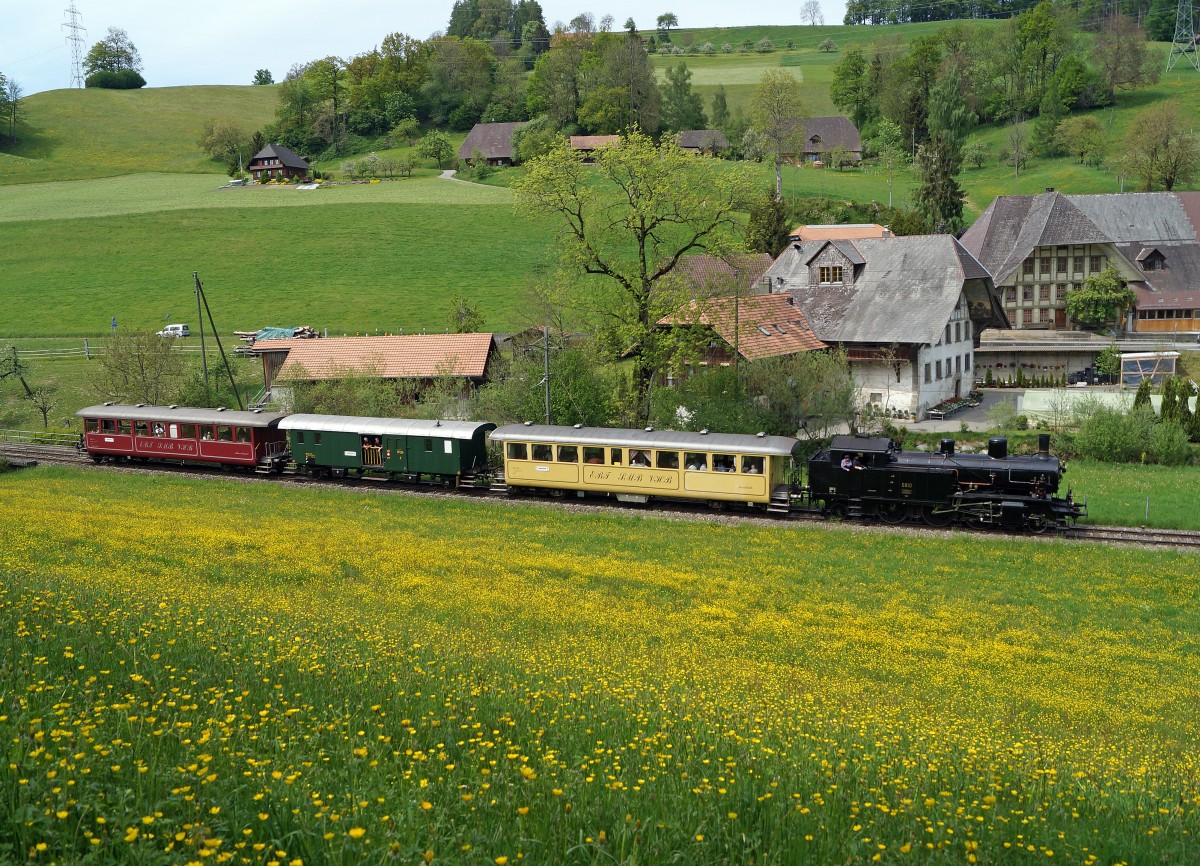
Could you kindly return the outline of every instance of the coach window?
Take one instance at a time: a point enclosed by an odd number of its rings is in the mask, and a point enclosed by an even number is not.
[[[427,453],[432,453],[434,449],[433,448],[433,440],[430,438],[424,438],[424,451]]]
[[[713,454],[713,469],[717,472],[736,472],[736,460],[734,455],[728,454]]]
[[[134,423],[134,435],[139,436],[149,436],[150,434],[148,423],[144,422],[138,421]]]
[[[742,472],[748,474],[763,474],[764,464],[764,458],[760,456],[744,456],[742,460]]]
[[[707,454],[701,453],[689,453],[685,453],[685,469],[692,471],[707,471]]]
[[[217,426],[217,441],[233,441],[232,431],[232,427],[228,426]]]
[[[181,424],[179,427],[179,438],[194,439],[196,438],[197,428],[195,424]]]
[[[305,436],[304,431],[296,430],[296,440],[297,444],[305,444]]]
[[[322,432],[314,432],[314,445],[322,445]]]
[[[583,447],[583,457],[585,464],[602,465],[604,462],[604,449],[601,447]]]
[[[578,463],[578,447],[573,445],[559,445],[557,454],[558,462]]]
[[[106,433],[115,433],[117,429],[116,422],[112,420],[105,419],[100,422],[100,431]]]
[[[651,466],[650,459],[650,455],[649,451],[640,449],[630,449],[629,456],[629,466],[636,468],[648,468]]]
[[[534,444],[532,447],[532,460],[542,462],[548,462],[552,461],[552,447],[547,444]]]
[[[672,451],[658,451],[656,454],[656,466],[660,469],[670,469],[677,470],[679,467],[679,453]]]
[[[99,432],[99,423],[97,419],[87,418],[89,419],[85,419],[85,430],[89,433],[95,433]]]
[[[251,430],[247,427],[237,427],[235,430],[235,441],[243,443],[249,443],[251,440]]]
[[[524,460],[528,459],[528,447],[525,443],[515,442],[509,442],[507,445],[507,458],[513,460]]]
[[[131,422],[128,420],[121,420],[117,422],[117,432],[122,435],[131,435]]]
[[[610,456],[612,465],[617,466],[622,465],[622,448],[612,448]]]

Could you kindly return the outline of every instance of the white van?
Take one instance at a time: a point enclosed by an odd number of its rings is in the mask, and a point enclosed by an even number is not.
[[[163,329],[157,332],[157,336],[174,338],[179,337],[186,337],[190,336],[190,330],[188,324],[169,324]]]

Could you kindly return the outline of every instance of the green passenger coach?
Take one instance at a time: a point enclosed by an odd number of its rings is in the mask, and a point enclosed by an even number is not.
[[[487,435],[496,425],[489,423],[437,420],[419,420],[303,414],[293,414],[281,420],[278,427],[287,433],[292,455],[297,467],[312,474],[334,476],[369,473],[418,480],[427,479],[456,482],[487,467]]]

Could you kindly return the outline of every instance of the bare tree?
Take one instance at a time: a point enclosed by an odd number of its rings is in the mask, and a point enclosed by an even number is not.
[[[40,387],[26,397],[39,412],[43,419],[43,425],[44,429],[48,428],[48,415],[57,405],[57,401],[52,390],[44,386]]]
[[[94,384],[97,391],[107,398],[121,401],[160,404],[167,401],[180,384],[184,366],[181,354],[176,351],[172,341],[149,332],[136,332],[112,337],[96,368]]]
[[[825,24],[824,17],[819,0],[805,0],[801,7],[800,14],[801,22],[813,26]]]
[[[25,378],[30,372],[29,365],[20,359],[16,346],[7,345],[0,352],[0,381],[14,376],[20,382],[24,389],[27,397],[32,397],[33,393]]]
[[[15,129],[17,124],[25,114],[25,106],[22,100],[24,94],[22,86],[16,81],[12,79],[5,81],[0,75],[0,82],[3,82],[3,90],[0,94],[0,105],[3,109],[3,119],[7,119],[9,128],[9,137],[15,137]]]

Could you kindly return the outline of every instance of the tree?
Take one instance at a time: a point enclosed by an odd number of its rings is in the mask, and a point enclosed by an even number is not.
[[[664,128],[674,131],[707,129],[708,119],[705,114],[701,97],[693,91],[691,84],[692,73],[685,62],[681,61],[677,66],[666,70],[666,83],[662,88],[663,104],[662,121]]]
[[[820,0],[805,0],[800,9],[800,19],[802,23],[806,23],[811,26],[824,25],[824,18],[820,3]]]
[[[451,305],[448,320],[448,330],[452,333],[477,333],[483,327],[484,317],[478,306],[461,294],[457,294],[451,300]]]
[[[791,227],[788,217],[788,211],[784,201],[769,194],[755,198],[751,206],[746,232],[746,248],[751,251],[768,253],[774,258],[780,254],[787,245]]]
[[[1132,18],[1119,13],[1108,17],[1094,41],[1091,57],[1094,65],[1099,71],[1103,84],[1110,100],[1117,89],[1128,89],[1157,82],[1161,71],[1160,58],[1147,50],[1146,34]]]
[[[963,152],[965,160],[969,162],[977,169],[981,168],[987,162],[991,155],[991,151],[986,142],[976,140],[965,147]]]
[[[833,76],[830,88],[830,98],[834,105],[849,115],[856,128],[863,129],[874,115],[878,95],[874,84],[869,73],[869,66],[860,47],[854,46],[848,50],[833,68]]]
[[[17,125],[25,114],[25,106],[23,102],[23,87],[14,79],[6,79],[0,74],[0,120],[7,120],[9,138],[15,138]]]
[[[104,39],[94,44],[83,60],[83,67],[86,74],[90,76],[98,72],[119,72],[127,71],[142,72],[142,62],[138,52],[125,30],[110,26]]]
[[[655,365],[665,354],[669,338],[656,328],[661,317],[678,312],[684,300],[670,288],[670,279],[685,254],[704,252],[719,254],[741,245],[741,214],[753,196],[753,173],[744,166],[719,167],[715,161],[695,159],[668,140],[657,146],[645,135],[634,130],[617,146],[599,151],[594,168],[584,165],[583,155],[564,143],[529,164],[527,175],[512,184],[522,208],[550,217],[560,225],[562,284],[569,297],[567,305],[593,318],[592,326],[612,355],[624,354],[632,360],[633,392],[638,414],[645,418]]]
[[[108,342],[106,350],[99,358],[95,369],[94,386],[104,397],[121,402],[138,402],[153,405],[161,405],[168,402],[180,384],[184,365],[181,353],[176,350],[172,340],[157,336],[151,332],[134,332],[113,335]]]
[[[660,42],[670,42],[670,28],[679,26],[677,16],[673,13],[668,12],[658,16],[656,21]]]
[[[730,122],[730,113],[728,107],[726,93],[723,85],[718,85],[716,90],[713,94],[711,116],[710,121],[713,128],[726,132]]]
[[[250,138],[243,129],[230,120],[205,120],[198,145],[214,159],[235,160],[242,162],[242,157],[251,147]]]
[[[1039,114],[1033,122],[1033,149],[1039,157],[1053,157],[1059,154],[1057,134],[1059,124],[1065,113],[1065,109],[1060,96],[1057,79],[1051,79],[1039,108]]]
[[[1152,0],[1147,15],[1143,22],[1148,39],[1156,41],[1171,41],[1174,33],[1177,5],[1173,0]]]
[[[28,364],[20,359],[17,347],[10,345],[6,345],[0,351],[0,382],[11,377],[17,379],[21,384],[27,397],[33,397],[33,393],[25,378],[30,375],[30,368]]]
[[[272,75],[269,69],[262,68],[255,71],[252,83],[254,85],[269,85],[274,83]]]
[[[1144,191],[1150,191],[1160,184],[1169,192],[1176,186],[1189,184],[1195,175],[1200,158],[1200,149],[1195,136],[1190,131],[1190,123],[1181,116],[1176,101],[1156,103],[1138,115],[1125,137],[1123,166],[1130,174],[1141,179]]]
[[[782,166],[785,156],[799,153],[804,131],[804,121],[806,117],[799,84],[792,75],[782,70],[772,69],[763,74],[752,96],[751,103],[752,124],[755,131],[764,138],[774,159],[776,174],[776,196],[782,199]]]
[[[1067,293],[1065,302],[1066,310],[1072,319],[1083,324],[1102,325],[1116,320],[1122,310],[1130,306],[1135,300],[1135,294],[1126,284],[1116,269],[1110,265],[1103,272],[1089,276],[1083,283],[1080,288]]]
[[[564,346],[562,336],[551,329],[549,336],[550,374],[550,423],[562,425],[609,426],[615,419],[613,400],[614,384],[598,349],[592,344]],[[512,358],[498,359],[488,383],[479,390],[474,413],[476,417],[500,423],[517,423],[542,420],[545,416],[545,364],[544,349],[540,341],[528,351],[516,353]]]
[[[45,386],[40,386],[26,397],[28,400],[41,415],[43,419],[43,425],[44,429],[48,428],[48,415],[57,405],[57,400],[52,389]]]
[[[873,145],[881,160],[888,169],[888,207],[893,208],[893,175],[895,165],[905,158],[906,150],[903,145],[902,131],[897,123],[887,118],[881,118],[876,127],[876,134],[873,140]]]
[[[389,136],[394,146],[406,145],[410,145],[420,137],[420,127],[419,123],[415,117],[408,117],[397,122],[390,131]]]
[[[1116,377],[1120,375],[1121,357],[1121,349],[1116,343],[1110,343],[1096,356],[1095,369],[1098,374]]]
[[[1151,410],[1151,385],[1149,377],[1144,377],[1140,382],[1136,393],[1132,408],[1132,412]]]
[[[439,130],[433,130],[422,139],[417,147],[417,153],[422,159],[434,160],[440,170],[454,157],[454,150],[452,142],[447,134]]]
[[[838,46],[835,40],[827,37],[820,42],[817,47],[821,52],[831,53],[838,50]]]
[[[962,98],[959,74],[952,69],[940,78],[931,91],[928,120],[930,140],[920,146],[917,156],[917,166],[923,182],[916,195],[918,209],[935,231],[955,233],[961,228],[965,194],[956,178],[962,167],[964,141],[973,119]]]
[[[1103,160],[1107,139],[1103,128],[1098,120],[1090,115],[1066,118],[1059,125],[1057,135],[1058,146],[1062,151],[1075,157],[1080,164],[1099,165]]]

